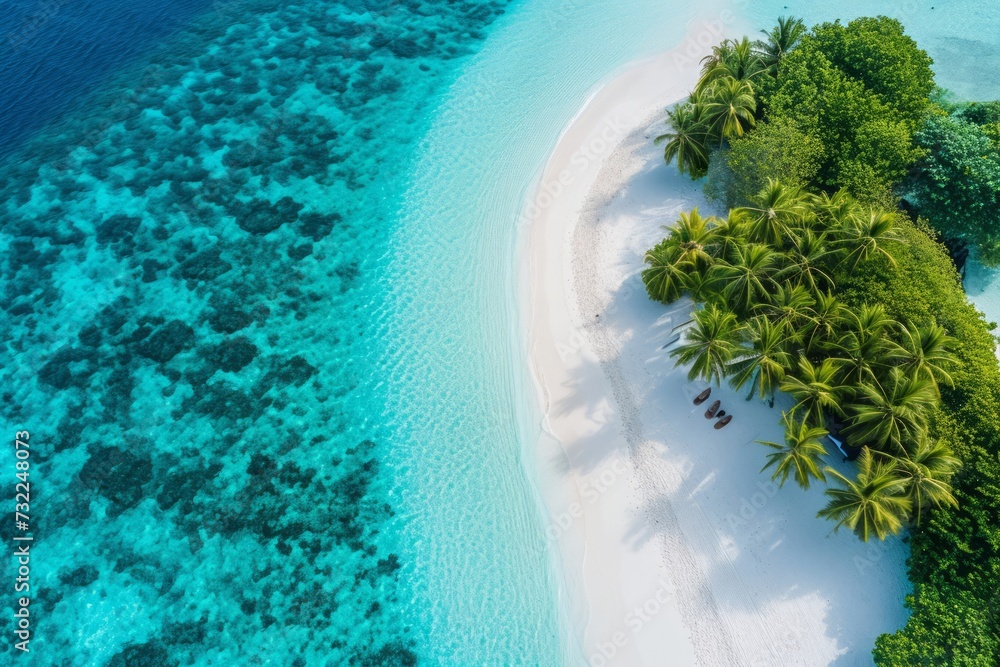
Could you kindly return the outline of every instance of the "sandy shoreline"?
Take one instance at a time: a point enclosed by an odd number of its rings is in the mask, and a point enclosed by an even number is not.
[[[690,401],[703,385],[688,383],[685,369],[675,369],[663,346],[672,338],[671,329],[688,318],[689,302],[666,307],[648,301],[639,278],[643,251],[663,235],[660,225],[672,223],[678,211],[705,205],[699,187],[663,165],[659,149],[651,145],[653,133],[661,131],[663,107],[683,97],[697,78],[697,63],[676,50],[633,65],[600,89],[564,131],[525,210],[521,252],[527,343],[545,423],[537,451],[540,488],[549,513],[549,533],[561,558],[572,621],[584,660],[591,665],[868,665],[874,637],[905,623],[905,546],[898,540],[866,547],[848,533],[830,534],[831,525],[814,517],[824,502],[821,489],[775,488],[759,470],[765,459],[757,438],[780,439],[779,411],[738,397],[727,388],[713,390],[735,417],[730,427],[716,432]]]

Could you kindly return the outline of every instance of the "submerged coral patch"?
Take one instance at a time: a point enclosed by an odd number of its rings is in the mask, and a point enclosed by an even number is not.
[[[191,29],[175,37],[0,165],[0,305],[6,314],[1,354],[8,419],[22,419],[39,435],[33,461],[40,479],[38,504],[45,509],[36,548],[39,613],[34,651],[48,665],[250,665],[268,655],[281,665],[416,665],[421,650],[402,569],[401,530],[389,499],[395,473],[381,461],[395,439],[382,424],[384,383],[376,373],[382,323],[380,269],[392,231],[391,196],[405,162],[401,149],[420,135],[435,93],[503,9],[503,3],[406,2],[217,2]]]

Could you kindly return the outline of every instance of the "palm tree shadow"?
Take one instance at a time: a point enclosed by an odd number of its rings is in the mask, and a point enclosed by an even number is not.
[[[792,484],[778,491],[760,471],[767,451],[753,441],[781,439],[780,414],[789,407],[788,397],[779,394],[773,410],[725,386],[713,388],[712,395],[734,419],[730,426],[717,431],[692,399],[705,386],[689,382],[669,354],[674,336],[690,310],[690,302],[680,301],[667,306],[649,301],[638,277],[643,249],[653,245],[681,201],[689,209],[697,184],[673,182],[676,201],[642,200],[643,179],[678,178],[655,168],[661,158],[651,149],[649,161],[632,181],[629,210],[635,229],[615,263],[626,276],[585,331],[614,397],[613,418],[568,451],[567,470],[591,471],[625,444],[638,473],[633,483],[641,503],[619,536],[624,548],[637,552],[655,543],[674,582],[690,633],[723,647],[740,664],[782,664],[789,656],[834,655],[832,665],[870,664],[870,650],[878,634],[896,629],[905,619],[900,603],[909,587],[904,575],[905,546],[898,538],[879,545],[862,545],[849,532],[831,533],[831,525],[814,517],[825,501],[821,486],[803,492]],[[559,410],[581,409],[593,415],[604,406],[594,395],[569,399]],[[836,468],[844,466],[836,452],[829,463]]]

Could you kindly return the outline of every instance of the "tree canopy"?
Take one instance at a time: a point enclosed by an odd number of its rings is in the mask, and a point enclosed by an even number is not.
[[[768,401],[780,390],[792,396],[796,407],[782,418],[787,432],[783,442],[769,442],[765,467],[777,480],[828,484],[829,504],[820,514],[867,540],[907,529],[910,539],[909,577],[915,586],[905,605],[913,612],[904,629],[878,638],[873,655],[878,666],[940,665],[976,667],[1000,664],[1000,377],[993,327],[966,299],[958,273],[938,235],[977,244],[985,261],[1000,264],[999,174],[1000,102],[963,103],[934,85],[930,59],[893,19],[880,17],[821,24],[808,31],[799,19],[784,18],[759,41],[726,40],[705,60],[702,79],[685,106],[693,122],[687,154],[697,158],[677,165],[696,179],[708,174],[707,194],[730,209],[724,218],[685,214],[648,256],[643,278],[652,297],[667,303],[687,295],[704,306],[696,310],[694,336],[678,354],[696,376],[730,384]],[[861,451],[856,476],[836,474],[822,466],[826,429],[835,428]],[[741,90],[741,112],[710,120],[713,87],[728,79],[732,91]],[[897,196],[908,197],[910,215],[899,213]]]
[[[914,179],[911,192],[921,213],[931,220],[935,228],[948,237],[962,238],[978,246],[983,257],[992,264],[1000,263],[1000,151],[995,143],[980,126],[965,119],[969,117],[983,117],[978,113],[962,113],[957,116],[937,115],[928,119],[916,136],[919,145],[926,149],[926,158],[921,162],[919,175]]]

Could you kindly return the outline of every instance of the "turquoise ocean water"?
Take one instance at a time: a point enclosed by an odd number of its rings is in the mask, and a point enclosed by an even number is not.
[[[762,28],[789,11],[816,21],[878,12],[899,17],[936,59],[940,82],[963,95],[1000,98],[1000,85],[981,74],[1000,69],[998,16],[984,3],[851,3],[819,9],[764,3],[585,2],[581,0],[521,0],[513,2],[218,2],[118,65],[76,102],[5,152],[0,167],[0,266],[4,431],[32,430],[34,640],[24,665],[255,665],[560,664],[577,658],[559,593],[562,578],[548,545],[530,464],[538,427],[514,302],[516,224],[521,204],[560,131],[599,83],[632,59],[677,45],[695,16]],[[4,641],[0,662],[14,664],[13,648]],[[13,596],[4,596],[0,614],[9,619]]]

